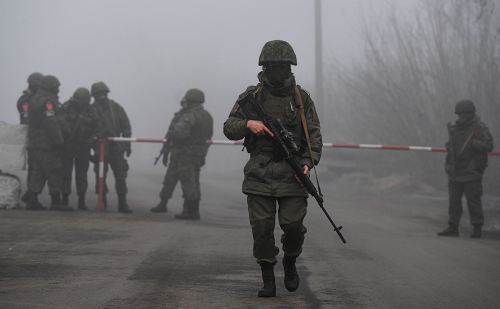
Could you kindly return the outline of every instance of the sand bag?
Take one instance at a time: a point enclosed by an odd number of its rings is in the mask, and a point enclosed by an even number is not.
[[[0,171],[0,209],[8,209],[19,208],[19,201],[21,193],[21,182],[19,178],[15,175],[14,175]]]
[[[10,125],[0,120],[0,170],[7,170],[9,171],[26,170],[26,146],[28,126],[26,125]]]

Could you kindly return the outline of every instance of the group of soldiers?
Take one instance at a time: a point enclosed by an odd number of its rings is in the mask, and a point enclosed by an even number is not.
[[[267,115],[266,123],[279,124],[293,144],[295,158],[307,176],[320,160],[323,146],[319,118],[310,94],[297,84],[290,65],[298,65],[295,53],[289,42],[274,40],[266,43],[262,49],[258,64],[263,69],[258,75],[258,83],[249,87],[240,95],[223,127],[224,136],[232,140],[243,140],[250,157],[244,168],[243,193],[247,195],[248,212],[253,238],[253,254],[261,268],[264,286],[258,292],[259,297],[276,297],[274,268],[279,250],[275,243],[274,232],[276,217],[283,232],[281,239],[283,253],[284,285],[292,293],[298,289],[300,281],[295,262],[301,253],[307,230],[303,223],[307,210],[308,192],[297,174],[284,159],[283,154],[276,151],[277,136],[264,124],[263,119],[251,117],[238,103],[250,95],[263,106]],[[79,87],[71,99],[61,106],[57,99],[59,83],[55,77],[34,73],[28,79],[30,86],[18,103],[22,124],[29,120],[28,147],[29,189],[25,197],[28,209],[45,209],[36,199],[47,179],[54,209],[66,210],[71,187],[71,170],[74,163],[77,179],[78,209],[85,209],[86,173],[91,156],[89,151],[95,146],[94,135],[131,137],[131,127],[124,109],[117,103],[107,98],[109,88],[102,82],[93,84],[90,91]],[[150,211],[164,214],[176,184],[180,180],[184,201],[183,212],[175,218],[200,220],[199,205],[201,197],[199,179],[200,168],[204,165],[208,147],[206,140],[211,138],[213,131],[213,118],[201,105],[205,100],[203,92],[197,89],[190,89],[181,102],[182,107],[170,124],[162,151],[164,166],[170,159],[160,195],[160,203]],[[493,149],[493,139],[487,127],[475,113],[477,109],[471,100],[457,102],[455,112],[459,118],[454,125],[449,127],[450,137],[447,147],[446,171],[449,177],[449,226],[437,235],[444,236],[458,236],[458,226],[463,212],[461,198],[465,195],[474,228],[471,238],[479,238],[484,220],[481,203],[482,177],[487,164],[487,153]],[[131,213],[125,198],[127,192],[126,179],[128,167],[126,159],[131,153],[130,143],[107,143],[104,170],[104,178],[109,164],[115,176],[120,212]],[[104,204],[108,189],[104,187]],[[97,178],[99,165],[94,164]],[[94,96],[94,103],[90,105],[90,96]]]
[[[37,72],[28,77],[28,87],[19,99],[17,103],[21,124],[28,125],[27,151],[28,155],[28,189],[21,199],[26,203],[27,210],[43,210],[48,209],[38,201],[38,197],[47,182],[51,199],[50,209],[67,211],[74,209],[68,205],[71,192],[72,173],[75,169],[75,181],[78,198],[78,210],[86,210],[85,197],[88,186],[87,175],[90,160],[95,162],[94,168],[98,177],[99,164],[91,153],[92,148],[97,153],[96,136],[114,136],[131,137],[131,126],[123,107],[108,98],[109,89],[103,81],[92,84],[91,91],[83,87],[78,88],[67,102],[60,104],[58,97],[60,82],[56,77],[51,75],[44,76]],[[110,164],[114,174],[119,203],[118,208],[121,213],[132,213],[126,202],[127,187],[126,182],[128,166],[124,153],[128,157],[131,152],[130,143],[119,144],[108,143],[105,149],[104,176]],[[104,181],[104,192],[107,193],[107,187]],[[90,104],[92,95],[94,102]],[[107,201],[104,194],[103,200]]]
[[[97,82],[91,85],[91,91],[83,87],[78,88],[69,100],[61,104],[58,98],[60,83],[56,77],[35,72],[28,77],[28,87],[22,94],[17,103],[21,124],[28,125],[28,139],[27,143],[28,161],[27,190],[21,199],[26,205],[26,210],[44,210],[48,208],[39,202],[38,197],[47,182],[51,199],[50,209],[66,211],[74,209],[68,205],[72,187],[72,172],[75,171],[75,182],[78,199],[77,210],[88,210],[85,200],[88,184],[87,175],[90,163],[94,162],[94,170],[96,177],[96,193],[99,185],[99,147],[97,137],[131,137],[132,133],[129,118],[121,105],[108,98],[109,88],[104,82]],[[199,172],[208,150],[206,140],[212,138],[213,120],[211,116],[201,105],[204,101],[204,93],[197,89],[190,89],[181,102],[182,108],[176,115],[170,126],[167,134],[169,138],[162,151],[166,153],[163,162],[167,166],[168,152],[171,152],[171,160],[160,195],[161,201],[159,205],[151,209],[152,212],[166,212],[166,205],[178,181],[180,180],[185,201],[182,213],[175,217],[179,219],[199,219],[199,201],[201,197],[199,185]],[[132,154],[130,142],[107,142],[104,149],[102,202],[106,208],[108,190],[106,178],[109,167],[112,169],[115,180],[115,189],[118,196],[118,211],[125,214],[133,213],[127,203],[126,196],[128,191],[126,181],[128,169],[127,158]],[[91,105],[91,96],[94,101]]]

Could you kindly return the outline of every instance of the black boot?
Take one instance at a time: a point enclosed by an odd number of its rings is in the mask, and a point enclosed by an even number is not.
[[[437,233],[438,236],[459,236],[459,234],[458,227],[452,226],[450,225],[442,231]]]
[[[21,201],[27,204],[29,201],[30,196],[30,192],[28,189],[22,197],[21,196]]]
[[[61,200],[60,193],[56,193],[58,194],[52,194],[51,196],[52,202],[50,208],[51,210],[68,211],[74,210],[72,208],[62,203]]]
[[[285,274],[284,281],[286,289],[290,292],[293,292],[297,290],[300,282],[295,263],[296,263],[296,257],[291,257],[285,254],[282,261],[284,269]]]
[[[103,194],[102,196],[102,200],[104,207],[104,209],[107,209],[107,199],[106,194]]]
[[[259,297],[275,297],[276,295],[276,288],[274,272],[274,265],[270,263],[266,262],[263,262],[259,265],[261,266],[262,276],[263,281],[264,285],[260,291],[259,289],[258,296]]]
[[[474,225],[473,227],[473,231],[471,235],[469,236],[472,238],[481,238],[481,225]]]
[[[175,218],[179,219],[190,220],[198,220],[200,219],[199,208],[199,204],[200,200],[184,200],[183,210],[181,214],[177,214],[176,213]]]
[[[68,205],[69,207],[69,194],[64,194],[63,192],[62,197],[62,204],[64,205]]]
[[[118,200],[119,204],[118,207],[118,211],[121,213],[129,214],[133,212],[129,207],[126,201],[126,195],[124,194],[118,194]]]
[[[78,210],[80,210],[87,211],[88,209],[88,208],[85,203],[85,195],[79,195],[78,198]]]
[[[28,191],[28,201],[26,206],[26,210],[46,210],[47,208],[39,202],[38,198],[38,194],[34,192]]]
[[[168,199],[166,199],[162,198],[160,202],[156,207],[152,207],[150,210],[151,212],[158,213],[166,213],[167,211],[167,205]]]

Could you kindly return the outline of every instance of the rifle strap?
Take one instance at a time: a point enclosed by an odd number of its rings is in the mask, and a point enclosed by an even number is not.
[[[473,128],[471,132],[467,138],[465,142],[458,155],[457,159],[458,159],[470,141],[474,133],[479,125],[480,121],[478,121]]]
[[[301,117],[304,130],[306,138],[313,167],[318,189],[320,196],[323,196],[320,187],[316,169],[313,155],[311,145],[306,119],[304,107],[300,91],[296,85],[295,87],[295,91],[299,100]]]

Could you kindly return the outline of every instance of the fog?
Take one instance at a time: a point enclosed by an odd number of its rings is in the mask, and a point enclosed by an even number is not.
[[[287,40],[293,47],[298,57],[298,66],[292,68],[298,83],[314,95],[314,1],[221,0],[213,1],[190,0],[174,1],[49,1],[8,0],[0,2],[0,92],[1,120],[15,125],[20,120],[14,104],[27,86],[26,78],[35,71],[56,76],[60,81],[60,102],[67,101],[78,87],[90,87],[95,81],[104,81],[111,90],[109,97],[122,105],[130,118],[134,137],[162,138],[174,112],[178,110],[181,97],[189,88],[198,88],[204,91],[206,98],[205,108],[214,116],[214,139],[223,139],[222,126],[237,96],[249,85],[257,83],[258,57],[265,42],[275,39]],[[325,58],[334,57],[346,62],[354,61],[362,43],[360,32],[363,17],[374,17],[373,11],[388,9],[387,1],[322,1],[323,42]],[[159,145],[134,144],[130,164],[138,163],[144,159],[149,162],[159,149]],[[218,147],[225,153],[231,146],[213,146],[211,152]],[[333,104],[326,102],[316,102],[330,108]]]

